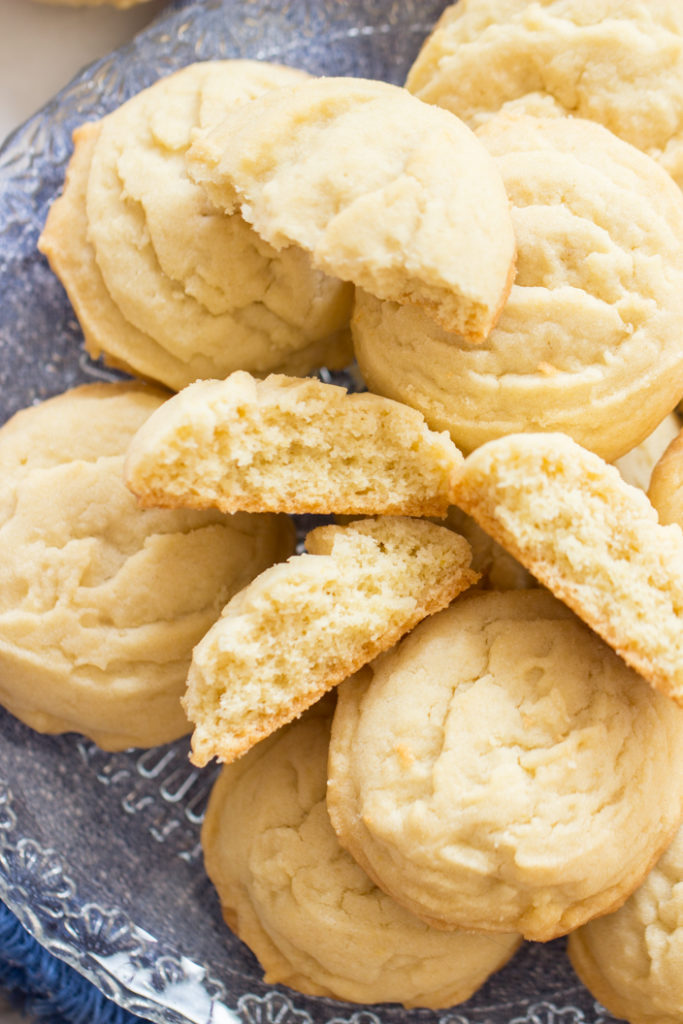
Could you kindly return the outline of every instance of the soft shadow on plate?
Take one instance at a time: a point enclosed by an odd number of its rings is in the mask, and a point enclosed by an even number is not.
[[[166,1024],[225,1024],[238,1018],[246,1024],[498,1024],[608,1024],[612,1019],[579,983],[565,956],[563,940],[544,946],[529,944],[470,1001],[449,1011],[410,1011],[392,1005],[367,1007],[307,997],[283,988],[263,985],[255,958],[223,925],[217,899],[203,871],[199,841],[201,816],[216,769],[198,770],[189,765],[187,740],[149,751],[106,754],[77,736],[41,737],[0,710],[0,896],[30,932],[50,950],[95,982],[103,992],[132,1012]],[[115,379],[118,375],[84,356],[81,333],[63,289],[35,248],[49,205],[61,188],[74,126],[99,117],[160,76],[196,60],[236,56],[278,61],[319,74],[356,75],[401,83],[426,34],[445,4],[442,0],[298,0],[294,3],[260,0],[176,3],[129,45],[93,65],[8,139],[0,155],[0,422],[27,405],[92,379]]]

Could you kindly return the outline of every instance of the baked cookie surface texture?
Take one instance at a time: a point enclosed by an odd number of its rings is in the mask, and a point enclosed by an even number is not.
[[[666,524],[676,523],[683,529],[683,433],[679,432],[664,451],[653,469],[648,491],[648,497],[656,509],[661,523]]]
[[[491,972],[502,966],[519,946],[519,936],[503,934],[494,936],[458,931],[448,933],[427,926],[378,889],[339,844],[329,821],[325,802],[326,770],[331,709],[327,714],[316,706],[232,765],[225,766],[212,792],[202,833],[206,869],[218,892],[226,921],[257,955],[264,969],[266,983],[282,983],[303,992],[362,1003],[399,1002],[406,1006],[446,1007],[469,998]]]
[[[511,435],[483,446],[468,457],[457,485],[457,501],[478,523],[608,642],[627,663],[663,692],[683,704],[683,533],[679,524],[661,525],[656,512],[642,491],[625,483],[617,470],[563,435]]]
[[[429,431],[419,413],[402,404],[366,393],[348,394],[343,388],[317,380],[272,375],[262,382],[239,370],[224,381],[203,381],[195,383],[170,400],[143,426],[131,443],[126,462],[126,481],[145,506],[216,508],[226,511],[279,511],[294,514],[312,513],[445,515],[463,458],[448,436]]]
[[[683,1020],[683,973],[681,966],[683,955],[683,829],[680,829],[673,841],[644,882],[617,912],[588,923],[570,936],[568,950],[571,961],[580,978],[596,998],[614,1015],[635,1024],[681,1024]]]
[[[177,738],[191,729],[180,704],[193,647],[218,617],[227,599],[259,572],[293,551],[293,532],[287,517],[238,515],[178,510],[140,510],[123,481],[124,453],[133,434],[165,397],[165,393],[136,384],[83,386],[17,414],[0,431],[0,702],[17,717],[40,732],[80,731],[106,749],[156,745]]]
[[[683,710],[645,682],[563,605],[544,590],[465,594],[443,612],[420,624],[394,648],[340,688],[330,747],[328,797],[329,815],[340,840],[378,885],[409,909],[436,926],[521,932],[526,938],[546,941],[620,905],[641,881],[678,828],[683,786],[681,778]]]
[[[656,163],[597,124],[577,119],[501,115],[488,123],[479,136],[495,157],[510,197],[518,250],[517,277],[496,327],[485,342],[474,348],[456,334],[442,330],[418,308],[382,301],[359,290],[352,325],[357,360],[369,389],[420,409],[432,430],[449,430],[456,445],[466,452],[495,437],[514,432],[560,430],[611,462],[635,446],[674,408],[683,389],[683,348],[679,340],[683,313],[683,195]]]
[[[53,203],[39,244],[66,288],[82,326],[90,355],[104,354],[108,361],[178,389],[200,377],[222,377],[241,367],[260,374],[279,369],[302,374],[321,364],[342,367],[349,359],[348,326],[352,288],[313,269],[307,254],[293,246],[278,253],[255,233],[239,215],[229,216],[211,206],[202,190],[186,177],[185,154],[194,135],[218,123],[229,109],[269,89],[307,77],[303,72],[263,62],[234,60],[196,63],[158,81],[98,122],[78,128],[63,195]]]
[[[595,121],[657,160],[683,187],[683,10],[676,0],[519,0],[462,0],[445,11],[408,74],[407,88],[423,100],[449,109],[475,129],[502,108],[515,107],[534,112],[566,114]]]
[[[653,471],[667,448],[681,432],[681,421],[676,413],[670,413],[644,441],[620,458],[614,463],[625,481],[630,484],[648,492]],[[680,523],[683,525],[683,515]]]
[[[505,191],[492,160],[468,128],[452,115],[421,103],[404,90],[377,80],[326,78],[271,92],[230,115],[213,131],[195,142],[188,154],[189,174],[204,186],[215,203],[228,211],[239,209],[262,237],[278,248],[295,243],[311,253],[315,265],[333,275],[353,282],[381,297],[424,307],[436,320],[476,342],[488,334],[508,294],[514,270],[515,244]]]
[[[481,577],[476,588],[500,591],[535,588],[538,584],[532,575],[507,551],[483,530],[473,518],[456,506],[451,506],[442,524],[466,538],[472,550],[472,567]]]
[[[293,556],[285,563],[263,573],[228,603],[221,617],[194,650],[183,707],[195,726],[192,739],[192,761],[201,766],[214,756],[228,763],[283,724],[295,718],[323,694],[388,647],[424,617],[444,607],[479,577],[469,568],[471,554],[468,542],[451,531],[425,520],[390,516],[356,521],[346,526],[320,526],[306,537],[307,554]]]

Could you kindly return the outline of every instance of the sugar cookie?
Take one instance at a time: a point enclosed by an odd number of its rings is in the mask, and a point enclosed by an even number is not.
[[[683,709],[650,687],[560,602],[543,589],[465,594],[443,612],[420,624],[409,636],[340,688],[329,757],[328,809],[340,840],[376,883],[403,905],[434,925],[520,932],[528,939],[546,941],[620,905],[641,881],[678,828],[683,804]]]
[[[398,517],[357,520],[346,526],[321,526],[306,536],[307,554],[297,555],[265,572],[229,602],[219,620],[194,650],[184,707],[195,727],[192,739],[193,762],[203,766],[212,756],[228,763],[284,723],[292,720],[331,688],[389,646],[424,617],[444,607],[478,578],[469,568],[470,548],[463,538],[428,521]]]
[[[352,326],[358,363],[371,390],[419,408],[432,429],[449,430],[456,445],[465,451],[510,432],[560,430],[611,462],[641,442],[675,406],[683,390],[683,349],[679,339],[683,314],[683,195],[656,163],[597,124],[570,118],[545,119],[501,116],[488,122],[480,137],[493,152],[509,193],[518,245],[518,275],[497,327],[483,344],[474,348],[456,334],[444,331],[416,307],[401,306],[359,293]]]
[[[541,0],[462,0],[446,9],[409,72],[407,88],[422,99],[450,110],[475,128],[506,105],[537,112],[551,110],[593,120],[656,159],[683,187],[683,12],[678,0]]]
[[[309,513],[444,515],[451,501],[454,480],[464,460],[447,435],[429,431],[420,414],[404,405],[366,393],[348,394],[343,388],[317,380],[272,375],[262,382],[240,370],[223,381],[197,381],[168,402],[148,419],[131,443],[126,462],[126,482],[144,506],[218,508],[227,513],[239,510]]]
[[[15,415],[0,431],[0,703],[27,724],[42,732],[80,731],[106,749],[156,745],[176,738],[191,729],[180,706],[193,646],[218,617],[225,602],[259,572],[293,550],[293,533],[286,517],[239,515],[230,518],[215,512],[139,510],[122,480],[124,453],[133,434],[166,395],[137,384],[80,387]]]
[[[628,1020],[632,1024],[683,1024],[683,973],[680,966],[683,953],[683,829],[679,829],[674,840],[641,886],[617,912],[588,923],[569,937],[568,950],[574,968],[591,992],[614,1016]]]
[[[328,273],[360,285],[380,297],[422,306],[439,322],[476,342],[487,336],[509,291],[514,269],[514,239],[505,191],[492,159],[470,131],[456,117],[417,101],[406,91],[383,82],[349,78],[325,78],[274,91],[229,114],[217,128],[198,139],[188,153],[189,173],[226,212],[239,209],[260,235],[276,247],[297,244],[311,253],[315,265]]]
[[[375,887],[355,861],[340,847],[329,821],[325,802],[326,772],[331,710],[327,713],[316,705],[297,722],[288,726],[233,765],[225,766],[212,792],[202,832],[205,866],[218,892],[226,921],[252,949],[264,967],[266,983],[287,985],[305,993],[362,1003],[399,1002],[408,1007],[444,1008],[463,1001],[511,957],[521,941],[518,935],[485,935],[462,931],[444,932],[429,927]]]
[[[294,247],[276,254],[238,215],[229,217],[210,207],[202,191],[186,177],[184,155],[194,133],[220,120],[228,108],[281,83],[301,80],[303,72],[255,61],[217,61],[194,64],[156,83],[98,122],[81,128],[74,134],[75,151],[68,168],[64,192],[52,205],[39,245],[66,288],[82,326],[89,353],[179,389],[199,377],[222,377],[241,367],[260,374],[280,369],[303,374],[324,363],[338,369],[349,360],[348,325],[352,288],[311,268],[309,256]]]
[[[655,510],[641,490],[625,483],[617,470],[561,434],[511,435],[483,446],[467,458],[457,485],[457,503],[598,633],[634,668],[657,688],[683,704],[683,533],[679,525],[660,526]]]

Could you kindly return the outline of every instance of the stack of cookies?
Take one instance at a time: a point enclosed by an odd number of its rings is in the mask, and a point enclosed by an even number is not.
[[[401,88],[370,80],[312,78],[299,71],[251,61],[206,62],[165,78],[102,120],[79,129],[62,196],[53,205],[39,245],[72,298],[89,352],[152,382],[83,388],[21,413],[0,431],[0,465],[4,470],[0,698],[12,712],[41,731],[81,730],[109,749],[160,743],[192,729],[192,760],[224,762],[202,830],[205,860],[228,923],[256,952],[268,980],[331,998],[441,1008],[465,1000],[527,940],[545,941],[571,932],[569,956],[595,997],[636,1024],[682,1024],[683,939],[683,437],[673,411],[683,397],[683,15],[676,0],[462,0],[445,12]],[[352,347],[368,392],[352,394],[309,372],[349,362]],[[290,516],[327,515],[295,554]]]

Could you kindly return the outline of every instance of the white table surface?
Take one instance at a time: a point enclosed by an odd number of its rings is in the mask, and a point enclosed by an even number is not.
[[[47,5],[26,0],[0,0],[0,141],[37,110],[85,66],[128,40],[162,10],[165,0],[153,0],[123,12],[107,7],[85,9]],[[6,1001],[0,996],[0,1024],[30,1024],[29,1019],[8,1009]]]
[[[81,68],[125,42],[163,9],[164,0],[152,0],[125,11],[109,7],[79,8],[37,3],[30,0],[0,0],[0,140],[38,109],[72,78]]]

